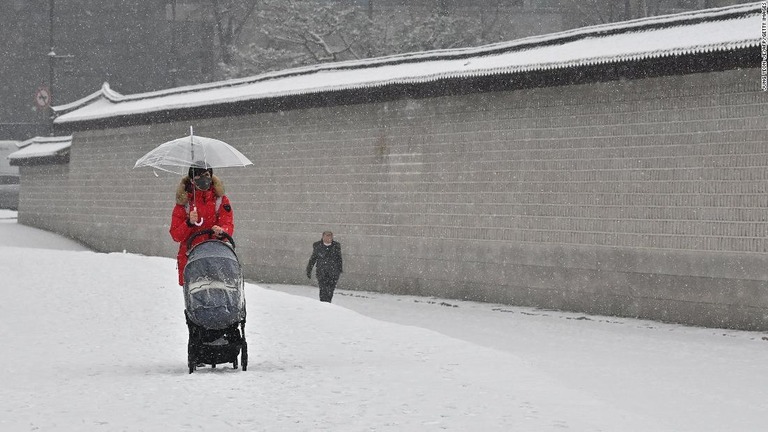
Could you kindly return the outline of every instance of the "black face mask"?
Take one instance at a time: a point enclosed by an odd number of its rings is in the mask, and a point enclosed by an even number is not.
[[[193,180],[196,187],[201,190],[206,191],[211,187],[212,181],[211,177],[207,176],[202,176],[198,178],[196,178]]]

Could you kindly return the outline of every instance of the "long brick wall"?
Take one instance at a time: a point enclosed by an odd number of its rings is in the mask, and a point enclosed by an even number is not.
[[[304,270],[312,244],[326,228],[334,231],[344,247],[345,269],[340,288],[441,296],[746,329],[768,329],[768,147],[768,99],[759,89],[759,71],[753,69],[701,74],[297,110],[194,121],[196,133],[229,141],[254,161],[253,168],[220,170],[236,213],[236,240],[246,276],[260,282],[307,283]],[[22,167],[21,222],[66,233],[99,250],[175,256],[175,247],[167,233],[176,178],[149,170],[131,170],[136,159],[162,142],[188,133],[189,121],[75,133],[66,182],[67,204],[57,205],[59,189],[35,183],[50,181],[47,176],[30,177],[32,167]]]

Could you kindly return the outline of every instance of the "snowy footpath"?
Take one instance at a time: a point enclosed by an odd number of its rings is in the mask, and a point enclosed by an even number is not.
[[[762,333],[695,328],[651,322],[449,300],[348,291],[338,291],[333,304],[319,303],[314,287],[246,284],[249,364],[246,372],[222,365],[188,374],[186,363],[187,333],[173,259],[118,253],[94,253],[61,237],[16,224],[15,213],[0,210],[0,383],[0,431],[600,431],[740,431],[765,431],[768,419],[768,341]]]

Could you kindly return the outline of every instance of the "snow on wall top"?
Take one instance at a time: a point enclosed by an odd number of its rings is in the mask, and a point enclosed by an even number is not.
[[[371,59],[323,64],[262,74],[251,77],[124,96],[112,90],[106,82],[99,91],[73,103],[54,107],[57,117],[54,123],[61,124],[251,100],[376,87],[398,84],[414,84],[452,78],[474,77],[585,66],[715,51],[721,51],[760,46],[761,16],[760,2],[742,5],[698,11],[596,26],[477,47],[404,54]]]
[[[59,136],[55,137],[34,137],[21,143],[21,149],[9,155],[7,159],[19,161],[18,160],[42,157],[55,156],[61,153],[62,151],[70,148],[72,143],[72,136]]]

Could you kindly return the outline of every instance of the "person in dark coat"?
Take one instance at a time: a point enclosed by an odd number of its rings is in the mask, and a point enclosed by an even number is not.
[[[310,280],[312,269],[316,264],[316,275],[319,285],[319,297],[321,302],[331,302],[336,285],[343,270],[341,247],[340,243],[333,240],[333,233],[329,231],[325,231],[322,235],[322,240],[313,243],[313,251],[306,269],[307,276]]]

